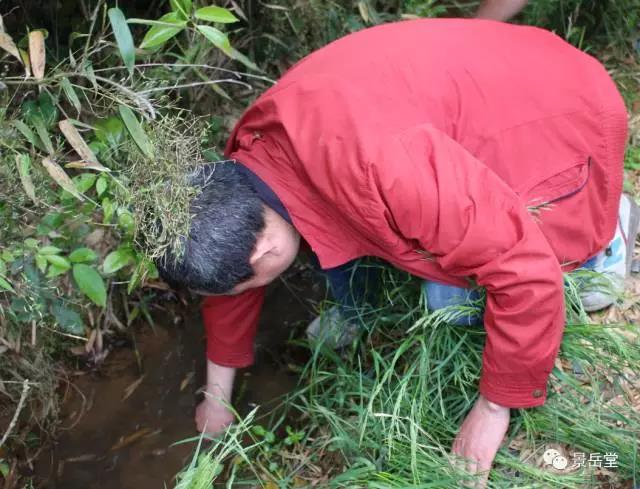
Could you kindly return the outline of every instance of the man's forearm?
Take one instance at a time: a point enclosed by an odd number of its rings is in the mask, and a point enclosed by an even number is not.
[[[529,0],[484,0],[478,9],[476,16],[478,18],[490,19],[500,21],[506,21],[520,12],[527,4]]]
[[[210,360],[207,360],[207,381],[205,391],[205,396],[207,400],[214,401],[218,401],[224,404],[230,404],[232,395],[236,369],[231,367],[226,367],[216,364]]]

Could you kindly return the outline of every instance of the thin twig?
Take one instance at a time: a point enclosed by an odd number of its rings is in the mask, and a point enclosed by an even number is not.
[[[218,84],[225,83],[236,84],[241,85],[251,90],[254,88],[248,83],[232,79],[221,79],[219,80],[214,80],[188,83],[162,87],[157,87],[137,92],[139,94],[146,94],[161,91],[172,90],[186,88],[190,88],[198,86],[202,86]]]
[[[2,447],[8,438],[11,432],[14,428],[17,423],[18,417],[24,406],[25,401],[30,387],[28,378],[23,381],[22,393],[15,412],[11,421],[3,437],[0,441],[0,447]]]

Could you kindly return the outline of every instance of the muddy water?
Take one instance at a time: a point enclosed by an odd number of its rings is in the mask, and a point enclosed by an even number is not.
[[[198,397],[196,393],[204,380],[204,348],[202,328],[198,311],[196,306],[185,313],[178,323],[167,313],[161,314],[168,326],[157,324],[155,328],[139,328],[135,334],[132,348],[122,348],[111,353],[99,371],[72,378],[74,386],[63,408],[64,423],[56,442],[42,454],[36,466],[37,487],[55,489],[138,489],[172,487],[175,474],[190,460],[194,444],[172,445],[177,441],[196,435],[193,414]],[[239,412],[247,412],[252,405],[259,404],[268,409],[269,402],[295,386],[296,379],[286,364],[303,362],[305,353],[285,347],[289,337],[300,335],[313,313],[310,299],[322,297],[321,287],[297,286],[301,275],[310,275],[309,271],[303,268],[295,272],[296,276],[277,284],[269,290],[257,342],[257,361],[255,366],[240,372],[236,390],[240,397],[234,401]]]

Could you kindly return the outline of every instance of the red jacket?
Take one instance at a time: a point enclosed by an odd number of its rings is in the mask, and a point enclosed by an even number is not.
[[[470,278],[488,290],[484,322],[487,333],[479,391],[490,400],[508,407],[530,407],[544,403],[547,381],[560,345],[564,322],[562,270],[573,269],[604,248],[613,236],[622,184],[622,170],[627,118],[623,101],[604,68],[597,61],[545,30],[480,20],[440,19],[400,22],[367,29],[338,40],[300,61],[244,113],[229,139],[225,154],[245,164],[272,188],[287,209],[297,230],[317,255],[323,268],[331,268],[362,256],[376,256],[419,277],[464,287]],[[241,367],[252,363],[254,334],[265,290],[255,289],[235,297],[208,297],[203,306],[210,360],[222,365]]]

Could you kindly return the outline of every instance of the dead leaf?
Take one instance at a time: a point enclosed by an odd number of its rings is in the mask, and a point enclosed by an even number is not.
[[[111,171],[99,163],[97,158],[93,152],[84,140],[74,125],[67,119],[60,121],[58,125],[61,131],[69,143],[82,159],[83,160],[66,164],[65,166],[69,168],[77,168],[92,169],[100,171]]]
[[[97,459],[98,458],[96,454],[85,454],[74,457],[70,457],[65,459],[65,462],[69,463],[84,462],[92,461]]]
[[[65,168],[67,168],[93,170],[105,172],[110,172],[110,170],[98,162],[93,162],[85,160],[78,160],[65,164]]]
[[[38,30],[29,32],[29,56],[31,64],[31,68],[34,76],[37,80],[42,80],[44,76],[46,61],[45,45],[43,32]]]
[[[0,48],[1,48],[13,56],[17,59],[22,63],[22,59],[20,55],[19,51],[13,40],[9,35],[4,32],[0,32]]]
[[[142,428],[131,434],[125,437],[122,437],[117,443],[112,446],[110,450],[113,451],[119,450],[128,446],[140,440],[141,439],[156,433],[159,431],[154,431],[150,428]]]
[[[182,381],[180,385],[180,390],[181,392],[190,384],[193,379],[194,375],[194,371],[190,371],[185,377]]]
[[[71,179],[61,167],[50,158],[44,158],[41,162],[51,177],[58,185],[81,201],[85,199],[83,197],[76,189]]]
[[[122,401],[124,401],[132,395],[142,382],[146,375],[146,373],[127,387],[125,389],[125,393],[121,400]]]

